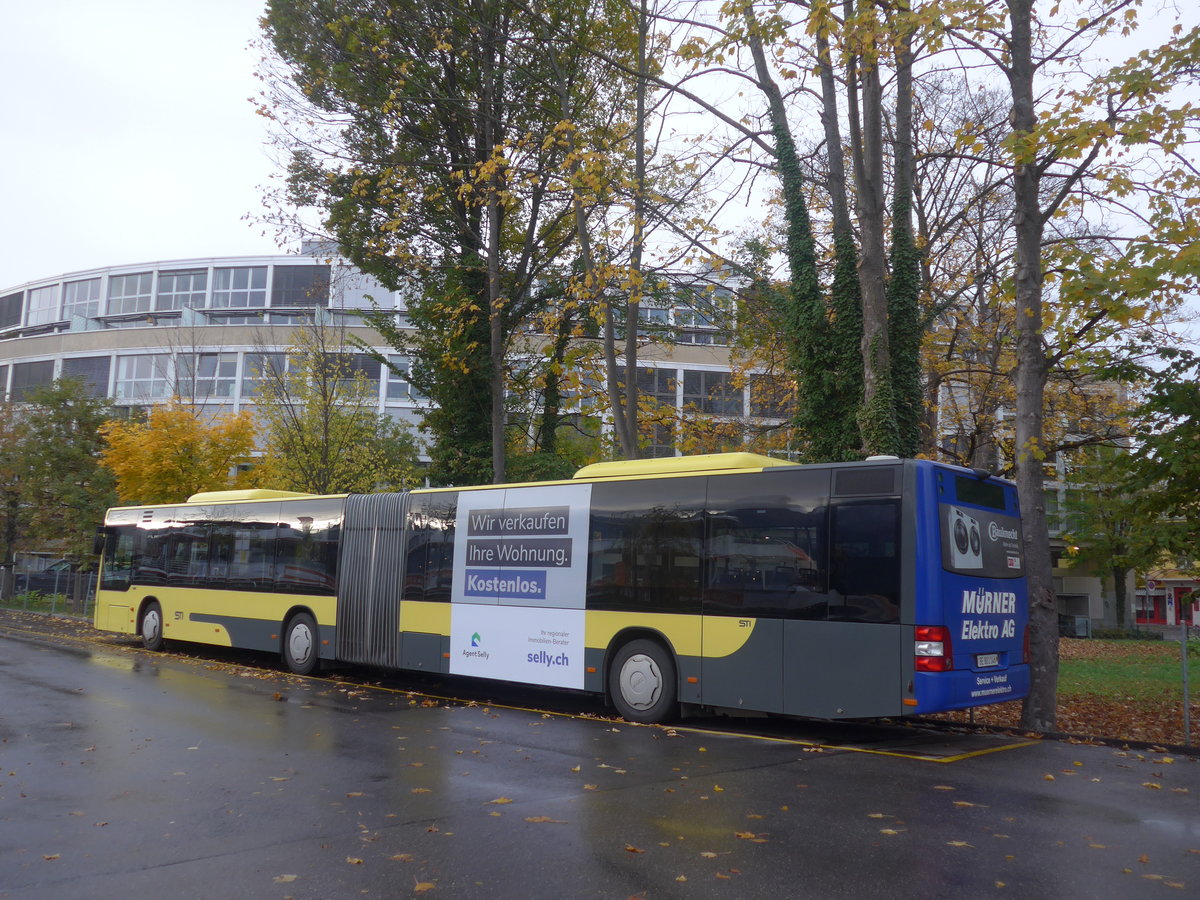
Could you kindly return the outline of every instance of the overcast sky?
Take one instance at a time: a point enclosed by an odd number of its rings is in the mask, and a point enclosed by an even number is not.
[[[2,0],[5,49],[0,55],[0,115],[5,127],[0,139],[0,290],[82,269],[181,258],[289,252],[298,249],[296,240],[280,249],[272,231],[251,220],[260,212],[263,189],[276,169],[267,152],[265,121],[254,112],[256,52],[250,45],[259,35],[258,20],[266,0]],[[1176,20],[1190,27],[1197,15],[1191,0],[1178,10],[1175,0],[1151,0],[1144,11],[1140,38],[1162,38]],[[1123,56],[1138,49],[1118,39],[1116,53]]]
[[[192,257],[280,252],[272,233],[243,219],[259,209],[261,189],[274,169],[264,146],[267,130],[248,99],[257,93],[255,52],[247,45],[258,36],[259,0],[7,0],[2,4],[6,50],[0,55],[0,113],[5,124],[0,142],[0,291],[28,281],[92,267]]]

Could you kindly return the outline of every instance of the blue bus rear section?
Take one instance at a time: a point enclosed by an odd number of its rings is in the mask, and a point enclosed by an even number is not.
[[[938,671],[921,671],[921,656],[915,660],[914,693],[917,703],[912,713],[957,709],[1024,698],[1029,691],[1028,640],[1028,596],[1016,486],[993,478],[981,478],[973,472],[936,465],[919,466],[917,473],[919,552],[941,557],[941,563],[917,566],[915,635],[918,645],[922,638],[945,640],[945,661],[929,660]]]

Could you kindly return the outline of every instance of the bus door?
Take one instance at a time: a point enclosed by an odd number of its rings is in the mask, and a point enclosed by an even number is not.
[[[821,583],[824,601],[805,617],[791,616],[784,626],[785,652],[784,676],[785,712],[795,715],[844,718],[895,715],[901,711],[902,631],[900,624],[901,542],[899,497],[834,498],[830,503],[828,519],[828,568]]]
[[[795,620],[825,619],[827,612],[827,553],[825,536],[829,470],[784,469],[751,474],[709,478],[702,674],[702,702],[712,706],[781,713],[787,708],[788,627]]]

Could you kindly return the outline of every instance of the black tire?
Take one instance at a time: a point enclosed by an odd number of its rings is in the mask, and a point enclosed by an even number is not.
[[[151,601],[143,610],[140,628],[140,634],[144,648],[155,652],[163,650],[165,646],[165,641],[163,633],[163,616],[160,604],[156,601]]]
[[[622,646],[615,654],[610,665],[608,676],[610,696],[619,713],[627,721],[646,724],[666,723],[677,715],[677,678],[675,664],[671,653],[658,642],[647,639],[636,639]]]
[[[283,636],[282,655],[286,667],[293,673],[299,675],[310,675],[316,670],[319,662],[319,632],[314,618],[306,612],[301,612],[292,617],[288,622]]]

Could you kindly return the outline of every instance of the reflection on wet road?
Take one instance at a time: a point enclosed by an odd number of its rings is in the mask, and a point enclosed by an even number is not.
[[[128,645],[103,645],[0,631],[0,898],[149,897],[658,897],[1151,896],[1175,886],[1187,893],[1200,886],[1200,764],[1185,757],[1001,737],[927,732],[909,727],[760,721],[688,721],[672,729],[635,726],[601,717],[593,700],[480,688],[467,703],[446,703],[396,678],[373,685],[333,679],[301,679],[222,660],[147,654]],[[545,699],[559,714],[519,708]]]

